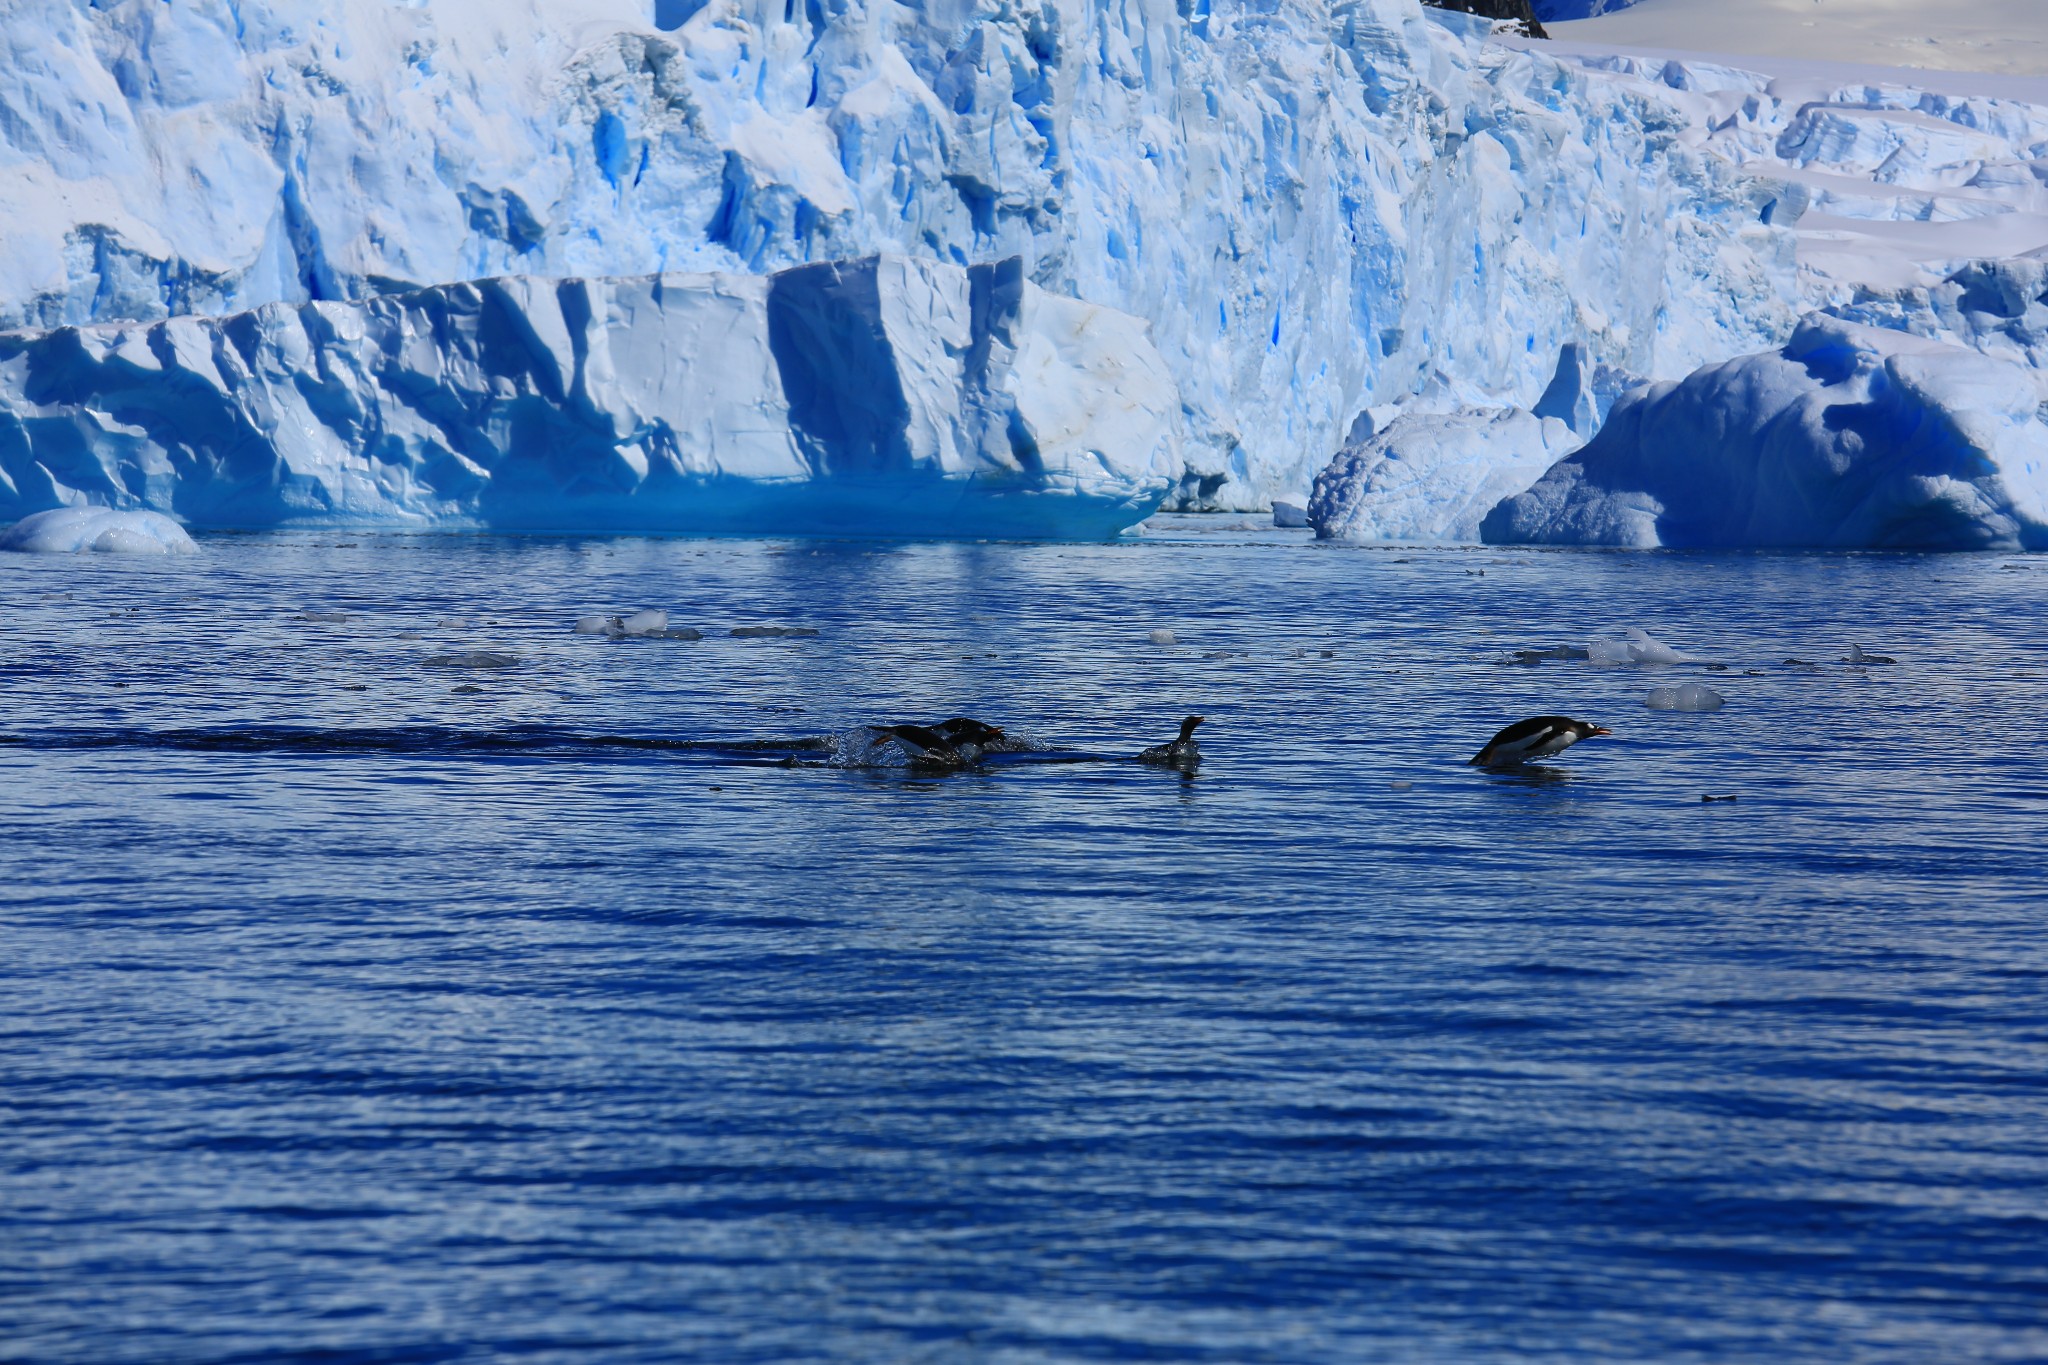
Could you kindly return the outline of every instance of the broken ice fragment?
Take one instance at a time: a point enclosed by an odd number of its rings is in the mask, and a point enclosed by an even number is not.
[[[1625,633],[1631,657],[1638,662],[1658,664],[1675,664],[1693,661],[1690,657],[1657,640],[1638,628],[1630,628]]]
[[[621,619],[619,625],[624,634],[631,636],[641,636],[657,634],[667,629],[668,613],[660,609],[644,609]]]
[[[1705,712],[1719,711],[1725,704],[1725,698],[1711,688],[1699,683],[1687,683],[1672,687],[1659,687],[1649,691],[1645,704],[1649,709],[1662,711]]]
[[[1149,632],[1148,640],[1151,644],[1159,646],[1170,646],[1178,643],[1176,634],[1171,629],[1158,628]]]

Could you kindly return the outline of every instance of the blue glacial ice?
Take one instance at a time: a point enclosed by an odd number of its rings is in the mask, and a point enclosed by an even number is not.
[[[1364,441],[1347,446],[1316,478],[1306,517],[1320,539],[1407,541],[1477,540],[1480,523],[1498,502],[1529,487],[1558,460],[1579,447],[1581,439],[1564,420],[1519,409],[1462,408],[1448,413],[1406,413]]]
[[[50,476],[85,500],[125,496],[94,484],[110,450],[131,440],[141,480],[124,494],[198,520],[325,516],[530,523],[554,506],[580,524],[715,529],[845,528],[1092,534],[1145,506],[1159,477],[1168,506],[1255,509],[1302,498],[1360,413],[1432,415],[1525,409],[1587,428],[1634,379],[1677,380],[1703,366],[1783,346],[1804,314],[1821,311],[2041,364],[2041,317],[2001,314],[2003,285],[2048,238],[2048,110],[2006,96],[1907,89],[1891,74],[1788,81],[1714,64],[1491,39],[1487,24],[1401,0],[1300,0],[1257,6],[1094,0],[905,4],[875,0],[472,0],[333,6],[298,0],[95,5],[14,0],[0,50],[0,326],[27,329],[10,352],[53,354],[60,326],[162,322],[189,347],[240,346],[274,323],[344,370],[356,360],[402,382],[370,404],[383,417],[420,403],[385,445],[341,455],[310,448],[354,432],[325,373],[267,380],[219,418],[279,437],[274,488],[209,466],[188,500],[163,427],[78,401],[71,454]],[[525,290],[631,299],[648,278],[717,277],[736,296],[749,276],[879,256],[979,268],[1013,258],[1039,297],[1144,320],[1170,390],[1174,435],[1133,448],[1117,414],[1069,410],[1012,446],[973,392],[936,395],[948,367],[901,381],[961,419],[904,426],[903,452],[816,478],[836,399],[781,421],[727,428],[732,458],[669,457],[637,424],[652,415],[682,441],[689,423],[595,380],[579,395],[501,395],[504,444],[468,433],[493,363],[435,321]],[[323,319],[351,316],[395,347],[393,362],[323,340]],[[1562,411],[1547,393],[1563,355],[1588,378]],[[262,427],[264,406],[315,413],[311,434]],[[49,398],[0,397],[19,425],[50,421]],[[1013,479],[1036,445],[1058,495]],[[849,437],[859,447],[896,418],[864,410]],[[1448,535],[1471,519],[1463,507],[1424,519]],[[822,377],[859,391],[858,367]],[[535,430],[564,444],[542,461]]]
[[[0,551],[51,554],[91,552],[156,555],[193,552],[197,547],[183,527],[173,518],[151,511],[119,510],[98,506],[52,508],[26,517],[0,532]]]
[[[1628,373],[1662,377],[1783,340],[1797,314],[1793,236],[1761,215],[1783,188],[1695,145],[1693,119],[1661,86],[1487,43],[1484,26],[1400,0],[1305,0],[1255,9],[1097,0],[969,6],[727,0],[649,8],[643,0],[450,0],[426,6],[263,0],[103,7],[24,0],[11,6],[0,76],[0,325],[39,327],[363,300],[429,286],[514,275],[587,279],[683,271],[751,274],[886,251],[967,265],[1018,256],[1036,287],[1146,319],[1185,409],[1175,505],[1263,509],[1277,496],[1300,500],[1361,409],[1390,404],[1531,406],[1568,342]]]
[[[0,515],[89,503],[170,512],[199,527],[430,521],[522,528],[997,535],[1111,535],[1156,508],[1179,474],[1177,391],[1138,319],[1037,290],[1015,260],[973,268],[887,255],[758,275],[669,275],[593,280],[488,279],[350,302],[275,303],[235,315],[79,326],[0,337]]]
[[[2048,441],[2039,371],[1943,342],[1817,315],[1806,320],[1785,347],[1703,368],[1681,382],[1648,385],[1623,398],[1594,439],[1488,515],[1480,529],[1486,542],[1693,547],[1807,546],[1948,549],[2048,549]]]

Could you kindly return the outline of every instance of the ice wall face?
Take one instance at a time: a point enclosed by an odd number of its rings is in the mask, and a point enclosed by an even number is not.
[[[1487,516],[1480,530],[1488,543],[1545,543],[1631,546],[1976,549],[2048,549],[2048,439],[2033,372],[1941,342],[1818,316],[1808,319],[1783,349],[1704,368],[1682,382],[1646,386],[1621,400],[1596,438]]]
[[[1517,409],[1467,409],[1445,414],[1404,414],[1380,432],[1343,450],[1316,478],[1306,517],[1320,539],[1408,541],[1478,540],[1480,523],[1497,503],[1531,486],[1554,462],[1579,447],[1580,440],[1564,420]]]
[[[1190,503],[1250,507],[1305,490],[1360,408],[1419,398],[1425,407],[1534,403],[1566,343],[1586,342],[1596,363],[1653,377],[1781,342],[1795,318],[1791,235],[1763,218],[1782,190],[1705,151],[1668,91],[1474,40],[1484,23],[1422,10],[1413,0],[1295,0],[1279,6],[1188,0],[711,0],[699,7],[661,0],[440,0],[423,7],[282,0],[12,0],[0,55],[0,324],[43,326],[347,300],[502,274],[587,277],[702,270],[755,273],[885,250],[963,264],[1020,255],[1038,287],[1144,317],[1182,395],[1188,439],[1179,495]]]
[[[1180,472],[1178,394],[1139,320],[1037,290],[1016,260],[968,269],[895,256],[796,268],[770,276],[673,274],[608,280],[496,278],[349,303],[271,304],[242,314],[0,335],[0,518],[87,504],[168,512],[199,526],[426,521],[534,528],[981,535],[1111,536],[1156,508]]]

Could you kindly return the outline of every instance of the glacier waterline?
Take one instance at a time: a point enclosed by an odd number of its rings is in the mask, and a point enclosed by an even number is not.
[[[1208,522],[1121,545],[906,545],[303,535],[207,537],[197,558],[0,559],[13,611],[0,636],[5,730],[385,725],[736,741],[957,707],[1105,751],[1166,737],[1183,708],[1213,716],[1199,777],[1093,765],[931,779],[615,757],[288,756],[0,748],[9,788],[0,1086],[11,1144],[0,1174],[0,1330],[34,1358],[162,1361],[343,1352],[445,1359],[522,1349],[542,1359],[1131,1358],[1291,1360],[1439,1354],[1479,1360],[2018,1357],[2044,1350],[2034,1249],[2045,1179],[2039,833],[2048,802],[2037,740],[2043,558],[1379,550]],[[1561,705],[1622,732],[1552,766],[1566,777],[1489,778],[1458,765],[1499,721]],[[1498,664],[1506,648],[1574,641],[1631,623],[1730,671]],[[609,642],[568,632],[577,615],[646,605],[707,638]],[[1645,688],[1705,676],[1730,702],[1714,716],[1646,713]],[[425,661],[477,649],[517,654],[519,668],[467,671]],[[817,626],[817,639],[734,639],[753,623]],[[1836,663],[1853,642],[1901,662],[1859,671]]]

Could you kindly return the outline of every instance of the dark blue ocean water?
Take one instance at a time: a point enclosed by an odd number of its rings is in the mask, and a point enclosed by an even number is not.
[[[844,544],[320,534],[212,538],[191,561],[0,557],[0,945],[0,1359],[31,1361],[1944,1361],[2048,1359],[2048,558],[1395,551],[1329,545],[1202,521],[1113,545]],[[742,743],[967,711],[1083,753],[1131,754],[1193,710],[1211,717],[1196,777],[1119,762],[1013,765],[949,777],[780,766]],[[1500,664],[1501,653],[1635,624],[1727,670]],[[1537,773],[1486,774],[1461,763],[1508,719],[1555,710],[1614,728]],[[659,605],[705,640],[610,642],[568,633],[575,616]],[[1649,687],[1698,678],[1730,699],[1715,715],[1646,711]],[[753,623],[815,627],[817,638],[731,638]],[[433,662],[482,650],[515,657],[508,669]],[[1843,666],[1851,643],[1899,662]]]

